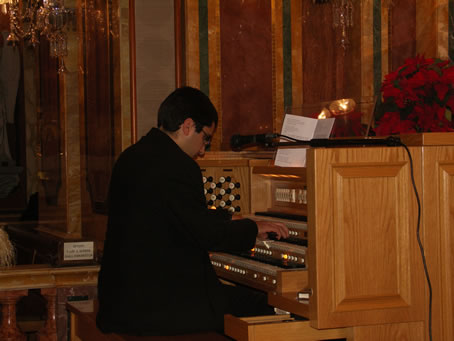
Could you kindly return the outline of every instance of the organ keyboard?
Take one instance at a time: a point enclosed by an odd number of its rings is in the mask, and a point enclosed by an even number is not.
[[[211,262],[218,275],[222,278],[251,287],[258,290],[282,292],[299,290],[307,284],[307,274],[301,274],[300,269],[296,268],[290,269],[286,269],[276,265],[272,265],[255,260],[248,259],[243,257],[224,253],[210,253]]]
[[[289,231],[289,237],[286,239],[281,240],[281,241],[289,243],[303,246],[307,246],[307,223],[303,221],[287,219],[288,215],[281,215],[281,218],[274,217],[265,215],[259,212],[254,215],[243,215],[243,217],[255,220],[277,221],[285,224]]]
[[[286,242],[282,242],[271,240],[258,240],[256,243],[254,248],[248,251],[238,253],[238,255],[248,258],[255,259],[262,262],[282,267],[288,269],[306,268],[306,247],[303,246],[293,245]]]
[[[307,274],[300,273],[306,269],[307,235],[307,227],[306,223],[269,217],[247,215],[243,216],[255,220],[261,220],[278,221],[284,223],[289,229],[289,238],[281,241],[273,240],[257,240],[255,246],[250,250],[233,254],[219,253],[210,253],[212,263],[218,276],[225,279],[251,287],[258,290],[284,292],[289,290],[294,291],[302,290],[307,284]]]

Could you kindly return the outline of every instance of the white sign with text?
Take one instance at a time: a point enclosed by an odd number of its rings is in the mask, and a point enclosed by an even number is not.
[[[92,260],[94,257],[94,242],[90,242],[65,242],[63,249],[63,257],[64,261],[81,260]]]

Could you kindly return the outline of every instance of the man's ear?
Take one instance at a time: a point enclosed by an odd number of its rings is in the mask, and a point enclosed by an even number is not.
[[[180,127],[182,131],[185,136],[188,136],[191,131],[191,130],[195,128],[195,124],[193,120],[190,118],[186,118]]]

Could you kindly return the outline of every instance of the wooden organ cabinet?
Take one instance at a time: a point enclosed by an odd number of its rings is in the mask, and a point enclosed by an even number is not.
[[[312,148],[307,151],[307,168],[289,168],[273,166],[272,160],[248,158],[248,153],[214,153],[199,161],[206,181],[207,199],[212,206],[223,207],[254,219],[277,219],[287,224],[291,233],[289,239],[284,241],[257,242],[254,249],[242,254],[212,253],[212,263],[219,276],[228,281],[245,285],[267,292],[270,304],[292,314],[265,317],[239,318],[227,315],[225,319],[225,333],[237,340],[316,340],[343,339],[359,341],[428,340],[430,328],[434,340],[453,340],[454,297],[453,293],[454,235],[451,231],[454,221],[454,205],[450,202],[454,189],[454,133],[426,133],[401,137],[411,154],[413,167],[405,147],[356,147]],[[418,234],[421,238],[433,291],[433,298],[430,312],[428,286],[417,238]],[[421,204],[420,226],[418,229],[418,203],[414,189],[415,185]],[[221,190],[230,187],[235,194],[225,193]],[[429,313],[433,317],[429,328]]]

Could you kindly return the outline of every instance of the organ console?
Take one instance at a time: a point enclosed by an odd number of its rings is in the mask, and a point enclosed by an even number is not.
[[[218,160],[218,169],[214,168],[214,160],[204,160],[200,161],[205,187],[205,192],[208,206],[230,209],[232,213],[256,220],[266,220],[284,222],[289,229],[289,238],[281,241],[271,240],[257,241],[253,249],[236,254],[214,253],[210,255],[212,263],[218,275],[222,278],[254,288],[258,290],[284,292],[290,290],[297,291],[303,288],[307,283],[306,265],[307,231],[306,217],[302,215],[306,212],[307,201],[303,175],[305,169],[293,169],[272,167],[270,160],[254,160],[250,159],[236,160]],[[223,189],[231,189],[231,193],[226,193]]]
[[[416,234],[418,223],[418,205],[412,181],[412,171],[416,188],[423,199],[428,179],[439,159],[445,156],[436,146],[421,140],[410,142],[409,150],[414,164],[403,147],[361,147],[309,148],[307,152],[307,168],[275,167],[271,159],[249,158],[247,152],[218,154],[199,161],[208,188],[209,179],[222,185],[213,189],[217,196],[210,205],[217,207],[235,207],[235,213],[254,219],[268,219],[282,221],[289,227],[290,235],[287,240],[258,241],[253,249],[239,254],[214,253],[210,255],[213,266],[220,278],[267,292],[270,304],[291,313],[299,321],[277,321],[273,318],[239,318],[225,316],[225,333],[237,340],[313,340],[339,338],[358,341],[428,340],[427,296],[425,290],[426,281]],[[221,189],[226,187],[224,182],[218,180],[227,177],[240,185],[234,189],[239,196],[234,205],[227,206],[226,195]],[[426,200],[422,202],[437,211],[437,202]],[[447,145],[454,145],[454,138]]]

